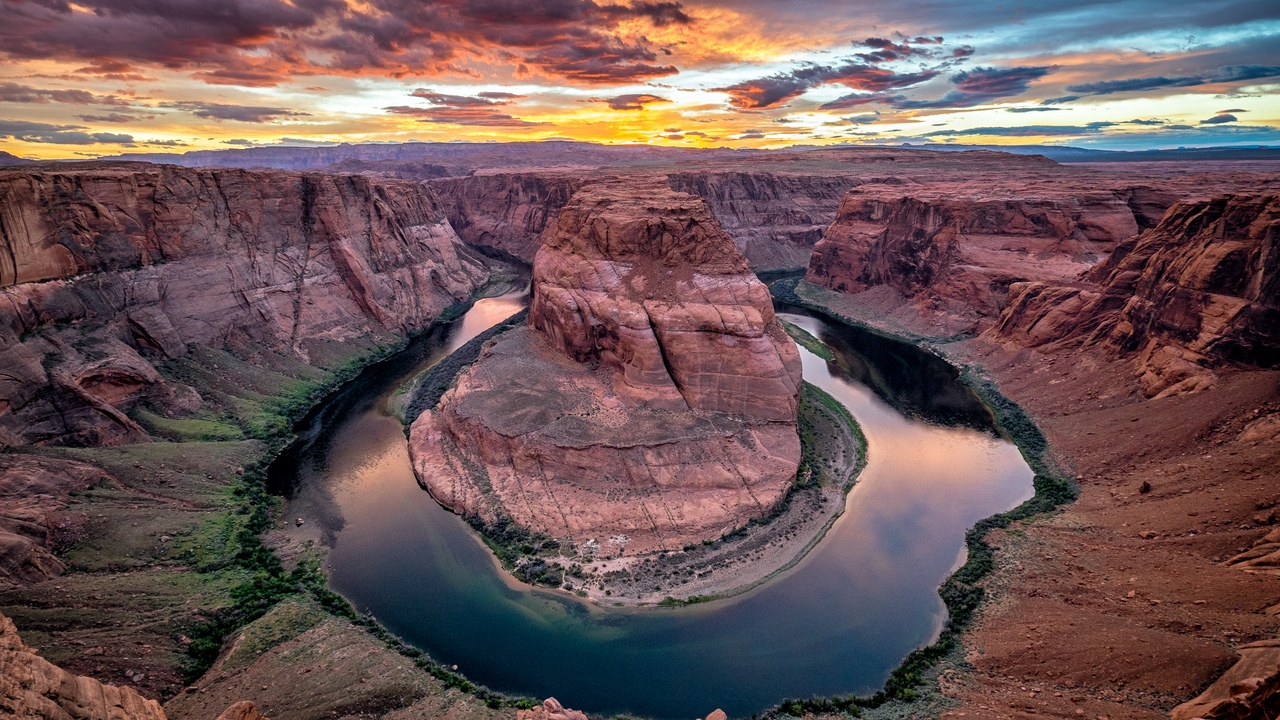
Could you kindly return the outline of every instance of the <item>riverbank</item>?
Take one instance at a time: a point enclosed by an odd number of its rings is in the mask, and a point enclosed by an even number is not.
[[[0,471],[19,479],[32,472],[91,473],[93,482],[69,492],[63,508],[50,516],[58,534],[52,547],[65,569],[62,575],[35,583],[0,583],[0,607],[20,628],[26,641],[64,669],[112,683],[129,685],[150,698],[166,701],[170,718],[212,718],[234,701],[252,699],[272,717],[290,717],[285,691],[310,697],[314,713],[350,707],[401,707],[387,697],[400,692],[405,672],[388,672],[394,664],[416,676],[413,693],[402,694],[405,706],[429,699],[441,708],[477,705],[476,695],[492,696],[445,669],[418,661],[423,655],[395,643],[373,623],[358,622],[350,607],[325,587],[319,546],[287,548],[284,554],[273,552],[269,531],[292,521],[281,515],[279,499],[266,491],[267,466],[293,438],[296,423],[362,370],[398,351],[409,339],[388,334],[357,339],[308,364],[262,349],[239,347],[236,354],[193,345],[185,357],[160,365],[162,375],[194,388],[205,403],[198,412],[173,418],[143,404],[132,415],[153,434],[153,442],[100,448],[31,447],[0,453]],[[358,674],[313,683],[295,657],[269,659],[271,647],[302,643],[315,627],[343,647],[364,647],[373,665]],[[246,637],[264,633],[271,637],[253,658],[238,657],[228,666],[223,639],[239,647]],[[280,609],[302,603],[306,621],[280,622]],[[437,322],[446,322],[468,306],[464,304],[447,310]]]
[[[1051,514],[1026,518],[976,534],[989,547],[989,570],[976,585],[985,596],[972,621],[943,663],[921,676],[931,711],[945,717],[1056,717],[1163,718],[1176,705],[1194,696],[1234,661],[1238,645],[1276,636],[1280,619],[1270,611],[1280,600],[1280,578],[1229,567],[1230,558],[1259,540],[1274,521],[1274,470],[1280,466],[1280,437],[1264,430],[1280,410],[1280,372],[1226,371],[1217,386],[1198,394],[1151,400],[1144,398],[1131,365],[1094,351],[1060,350],[1049,354],[996,346],[978,338],[941,337],[924,324],[882,320],[874,298],[857,298],[802,284],[795,292],[801,300],[884,332],[921,342],[1024,409],[1044,432],[1046,458],[1074,470],[1080,499]]]

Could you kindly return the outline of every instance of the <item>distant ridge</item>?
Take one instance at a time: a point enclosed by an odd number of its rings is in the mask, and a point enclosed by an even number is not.
[[[951,152],[986,150],[1022,155],[1040,155],[1061,163],[1258,160],[1280,160],[1280,148],[1263,146],[1247,147],[1214,147],[1127,151],[1048,145],[874,144],[802,145],[776,150],[717,148],[688,148],[642,145],[610,145],[575,141],[551,140],[503,143],[450,143],[428,142],[387,143],[347,143],[325,146],[276,146],[192,151],[184,153],[129,153],[98,158],[103,161],[136,161],[196,167],[265,168],[291,170],[342,170],[359,172],[370,163],[432,163],[437,165],[429,176],[466,175],[478,168],[524,166],[531,167],[660,163],[695,158],[701,159],[856,148],[902,149]],[[0,165],[18,165],[34,162],[0,151]]]
[[[0,151],[0,166],[10,166],[27,165],[35,163],[36,161],[20,157],[4,151]]]

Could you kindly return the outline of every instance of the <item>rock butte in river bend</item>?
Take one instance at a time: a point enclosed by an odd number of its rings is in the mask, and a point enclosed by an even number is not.
[[[493,521],[503,516],[552,537],[601,543],[603,555],[670,550],[718,536],[776,507],[789,490],[801,453],[795,424],[801,371],[798,351],[774,316],[768,292],[698,198],[671,190],[659,180],[630,179],[586,185],[566,204],[534,263],[529,326],[500,335],[437,405],[413,423],[409,444],[417,477],[438,500],[455,511]]]

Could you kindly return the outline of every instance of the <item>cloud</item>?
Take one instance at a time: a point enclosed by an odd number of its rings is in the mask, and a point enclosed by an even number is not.
[[[1212,72],[1198,75],[1180,76],[1155,76],[1069,85],[1066,89],[1076,95],[1052,99],[1058,102],[1068,102],[1084,96],[1112,94],[1122,92],[1134,92],[1168,88],[1192,87],[1204,85],[1251,80],[1280,76],[1280,66],[1248,65],[1234,65],[1220,68]]]
[[[1026,113],[1037,112],[1058,111],[1062,108],[1037,106],[1038,107],[1013,107],[1005,108],[1006,112],[1015,113]]]
[[[500,108],[514,104],[514,98],[523,97],[515,94],[493,92],[481,93],[476,96],[463,96],[440,93],[423,88],[412,91],[411,96],[426,100],[432,107],[404,106],[392,106],[384,108],[388,113],[417,117],[419,122],[476,126],[509,127],[528,127],[546,125],[546,123],[529,122],[503,112]]]
[[[713,90],[728,93],[730,105],[740,109],[765,109],[779,106],[801,95],[811,88],[826,84],[841,84],[852,89],[875,93],[917,85],[940,75],[940,70],[921,70],[917,72],[898,73],[890,69],[858,63],[847,63],[839,66],[806,65],[789,72],[746,81]],[[854,94],[823,105],[824,109],[843,108],[865,103],[858,101],[863,96]]]
[[[135,0],[79,0],[75,7],[60,0],[0,0],[5,21],[0,27],[0,55],[12,60],[81,60],[100,75],[126,75],[136,66],[191,69],[194,77],[211,84],[269,86],[306,73],[402,75],[460,71],[469,60],[504,63],[519,73],[538,73],[584,84],[635,81],[675,74],[676,67],[657,61],[664,49],[645,37],[645,29],[692,24],[679,2],[636,0],[627,4],[589,0],[548,0],[536,3],[511,0],[368,0],[357,4],[341,0],[171,0],[164,2],[139,2]]]
[[[76,89],[41,89],[9,82],[2,82],[0,86],[0,102],[19,103],[34,103],[41,104],[53,102],[84,105],[97,103],[99,98],[88,91]]]
[[[956,108],[972,107],[1002,98],[1016,96],[1026,92],[1032,82],[1053,72],[1057,68],[1050,66],[1020,66],[1005,68],[981,67],[955,74],[950,78],[955,88],[936,100],[917,100],[897,99],[891,104],[900,109]]]
[[[132,115],[116,113],[110,113],[106,115],[77,115],[76,117],[81,120],[87,122],[127,123],[139,121],[139,117]]]
[[[0,138],[10,138],[25,142],[72,145],[113,144],[132,146],[135,141],[131,135],[103,132],[89,133],[84,126],[74,125],[59,125],[36,122],[5,120],[0,120]]]
[[[1230,114],[1218,114],[1213,117],[1200,121],[1200,125],[1207,125],[1229,123],[1237,122],[1238,118],[1234,115]]]
[[[220,122],[226,120],[249,123],[267,123],[282,118],[308,116],[309,113],[294,111],[287,108],[226,104],[198,101],[161,102],[160,107],[177,109],[187,111],[196,117]]]
[[[990,136],[1013,137],[1058,136],[1075,136],[1093,134],[1101,132],[1103,128],[1116,124],[1108,122],[1097,122],[1079,126],[1053,125],[1037,125],[1002,127],[983,127],[953,130],[942,130],[925,133],[921,137],[960,136]]]
[[[596,101],[607,103],[611,109],[620,111],[643,110],[646,105],[668,103],[672,101],[662,97],[650,94],[624,94],[608,98],[600,99]]]

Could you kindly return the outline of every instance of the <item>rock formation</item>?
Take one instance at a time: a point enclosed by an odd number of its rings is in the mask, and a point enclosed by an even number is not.
[[[0,614],[0,716],[17,720],[167,720],[159,702],[145,698],[130,688],[103,684],[90,678],[73,675],[51,664],[22,642],[12,621]]]
[[[530,326],[502,334],[441,400],[413,423],[409,445],[419,480],[447,508],[491,522],[505,518],[542,533],[610,553],[667,550],[717,536],[771,510],[789,490],[799,459],[796,413],[800,374],[799,353],[775,318],[767,290],[747,269],[746,261],[696,197],[672,191],[659,181],[642,184],[632,181],[584,186],[560,213],[557,228],[535,258]]]
[[[580,711],[564,708],[556,698],[548,698],[540,705],[530,710],[517,710],[517,720],[588,720],[586,714]]]
[[[1280,364],[1280,195],[1224,196],[1209,200],[1181,202],[1172,207],[1156,227],[1119,245],[1109,258],[1076,284],[1020,283],[1010,287],[1010,302],[991,334],[996,340],[1034,347],[1055,344],[1099,345],[1120,356],[1137,356],[1143,389],[1150,396],[1194,391],[1212,382],[1214,365],[1230,363],[1272,368]]]
[[[191,344],[284,352],[303,361],[344,352],[338,343],[358,337],[401,335],[426,326],[447,306],[470,295],[488,276],[479,259],[459,242],[429,191],[419,185],[350,176],[226,170],[197,171],[165,166],[85,164],[0,171],[0,446],[33,443],[109,444],[145,440],[146,434],[125,415],[142,398],[180,413],[200,403],[189,389],[164,383],[149,359],[181,357]]]
[[[460,238],[472,245],[497,249],[531,263],[541,245],[543,233],[548,226],[553,227],[560,211],[583,182],[574,174],[546,171],[538,173],[488,174],[434,181],[428,184],[439,198],[444,212]]]
[[[64,569],[63,563],[53,554],[55,546],[77,540],[78,530],[87,520],[82,514],[64,512],[68,494],[94,486],[108,479],[106,473],[97,467],[72,461],[18,454],[2,454],[0,458],[0,580],[29,583],[42,581],[60,575]]]
[[[804,175],[796,173],[745,171],[691,172],[670,173],[668,182],[672,190],[701,196],[723,229],[732,237],[754,271],[802,267],[807,265],[814,246],[834,219],[841,199],[848,190],[861,181],[848,175]]]
[[[988,327],[1004,307],[1010,284],[1028,281],[1061,282],[1083,274],[1121,242],[1153,223],[1152,213],[1172,203],[1175,197],[1143,187],[1112,190],[1075,186],[1054,188],[954,185],[943,183],[928,188],[904,187],[892,177],[885,183],[867,183],[849,192],[842,201],[835,220],[814,249],[805,279],[840,292],[854,293],[885,285],[925,311],[948,318],[952,327]]]
[[[1196,698],[1174,708],[1170,720],[1251,720],[1275,717],[1280,713],[1280,640],[1265,640],[1239,646],[1240,660]]]

